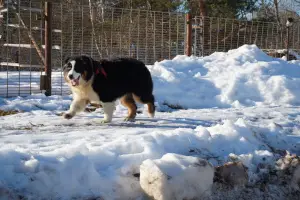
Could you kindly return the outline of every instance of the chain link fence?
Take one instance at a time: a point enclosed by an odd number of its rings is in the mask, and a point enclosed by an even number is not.
[[[95,59],[122,57],[134,57],[148,64],[165,59],[171,59],[177,55],[181,55],[185,52],[187,34],[186,29],[187,25],[184,13],[162,12],[143,10],[112,8],[106,8],[96,5],[87,5],[64,3],[52,3],[52,94],[70,94],[69,90],[63,79],[62,68],[64,60],[70,56],[84,54],[89,55]],[[44,4],[39,1],[27,0],[10,0],[0,8],[0,30],[1,34],[0,43],[0,97],[26,96],[35,93],[43,93],[40,89],[40,77],[44,72],[43,56],[45,45]],[[238,47],[244,44],[254,44],[271,54],[275,52],[274,56],[281,56],[286,46],[286,29],[279,26],[275,23],[206,17],[193,17],[192,22],[192,54],[198,56],[205,56],[217,51],[227,51]],[[291,30],[290,39],[291,48],[296,52],[300,49],[300,39],[299,24],[295,24]]]

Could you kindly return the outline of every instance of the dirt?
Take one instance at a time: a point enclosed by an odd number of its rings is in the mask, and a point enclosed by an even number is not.
[[[3,110],[0,110],[0,116],[4,116],[11,115],[19,113],[19,111],[15,110],[11,110],[7,111]]]

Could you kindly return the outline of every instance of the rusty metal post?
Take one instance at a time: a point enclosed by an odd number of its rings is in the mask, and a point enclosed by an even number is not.
[[[52,48],[52,3],[50,2],[45,2],[45,67],[46,81],[46,85],[45,89],[46,89],[45,95],[47,96],[51,96],[51,78],[52,66],[51,62]]]
[[[192,48],[192,23],[191,16],[188,12],[188,14],[186,14],[186,42],[185,51],[185,55],[190,56],[191,56]]]

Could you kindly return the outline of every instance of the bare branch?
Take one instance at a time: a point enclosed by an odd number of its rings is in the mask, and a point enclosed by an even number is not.
[[[97,41],[96,32],[95,33],[94,18],[92,6],[91,0],[89,0],[89,4],[90,18],[92,26],[92,32],[95,42],[96,48],[100,57],[102,57]]]

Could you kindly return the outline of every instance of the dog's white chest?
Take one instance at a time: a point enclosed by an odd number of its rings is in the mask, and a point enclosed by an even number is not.
[[[74,88],[72,89],[74,97],[75,98],[82,99],[86,99],[90,101],[95,103],[99,103],[100,101],[100,99],[97,93],[95,93],[95,91],[91,88],[93,87],[87,87],[85,88]]]
[[[92,90],[90,90],[88,94],[89,100],[92,102],[99,103],[100,101],[99,95]]]

